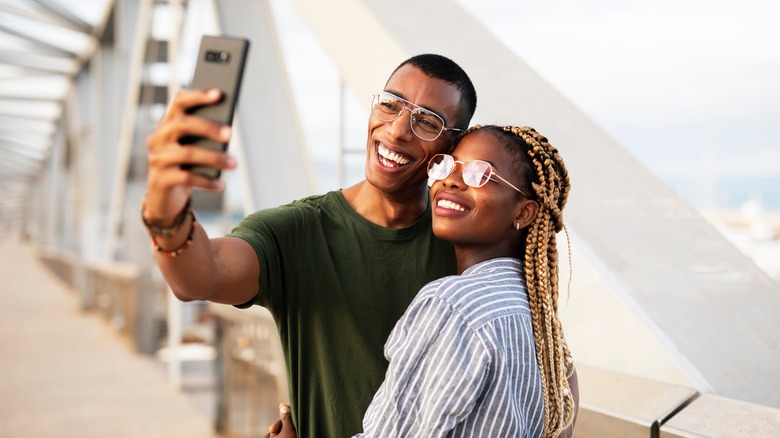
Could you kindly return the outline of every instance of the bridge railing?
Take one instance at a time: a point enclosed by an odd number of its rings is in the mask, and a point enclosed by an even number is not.
[[[215,421],[217,431],[237,438],[258,436],[258,431],[268,426],[278,418],[277,404],[281,402],[289,403],[288,386],[283,355],[275,324],[270,314],[266,309],[257,306],[243,310],[223,305],[211,305],[211,310],[216,322],[217,375],[218,389]]]
[[[575,431],[575,438],[683,438],[706,437],[717,438],[780,437],[780,409],[758,405],[699,392],[694,389],[587,367],[579,366],[580,405]]]
[[[150,279],[146,278],[138,267],[130,263],[122,262],[104,262],[82,263],[72,254],[60,252],[45,248],[38,248],[38,259],[77,294],[80,307],[86,311],[93,311],[101,316],[124,338],[130,342],[141,352],[153,353],[164,330],[164,299],[166,291],[164,284],[155,286]]]
[[[574,434],[576,438],[691,438],[696,437],[729,438],[780,437],[780,409],[703,393],[690,388],[578,365],[580,392],[580,406]],[[253,437],[274,421],[277,403],[289,400],[283,356],[274,321],[266,309],[257,307],[243,310],[223,305],[212,305],[208,308],[216,318],[215,346],[217,351],[215,430],[233,437]],[[66,254],[41,250],[38,257],[59,277],[77,291],[79,271],[83,272],[81,290],[82,308],[100,313],[122,337],[129,337],[138,344],[138,334],[144,331],[135,322],[153,320],[138,314],[149,311],[148,303],[139,306],[139,297],[143,297],[148,284],[136,268],[127,264],[89,264],[80,269],[75,258]],[[780,381],[766,382],[780,389]],[[159,294],[162,289],[156,287],[152,294]]]

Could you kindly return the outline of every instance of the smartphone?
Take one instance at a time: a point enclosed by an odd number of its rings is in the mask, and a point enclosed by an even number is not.
[[[191,89],[207,89],[216,88],[222,90],[222,99],[217,103],[190,108],[187,112],[222,124],[231,125],[237,103],[245,64],[248,53],[249,43],[247,39],[223,36],[203,36],[201,40],[198,54],[189,87]],[[181,144],[222,151],[227,150],[228,144],[215,141],[210,139],[192,136],[187,136],[178,140]],[[220,170],[209,166],[193,165],[183,165],[182,168],[210,178],[219,178]]]

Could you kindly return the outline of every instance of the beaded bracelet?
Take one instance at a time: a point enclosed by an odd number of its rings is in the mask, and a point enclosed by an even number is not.
[[[192,212],[191,205],[191,198],[188,199],[181,211],[177,215],[171,225],[167,227],[163,227],[146,220],[143,216],[145,201],[142,204],[142,220],[152,236],[159,235],[170,237],[174,236],[186,219],[187,215]]]
[[[189,233],[184,243],[177,248],[169,251],[164,249],[160,247],[153,233],[151,237],[152,241],[155,251],[164,255],[169,258],[174,258],[182,254],[192,244],[193,240],[194,233],[197,223],[194,212],[190,209],[189,211],[192,221]]]

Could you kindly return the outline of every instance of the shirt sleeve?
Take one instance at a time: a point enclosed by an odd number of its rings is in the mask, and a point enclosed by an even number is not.
[[[260,210],[252,213],[239,222],[227,236],[241,238],[252,246],[257,256],[261,274],[258,282],[260,287],[254,298],[247,302],[236,306],[240,308],[247,308],[253,305],[259,305],[270,308],[283,309],[285,297],[282,288],[285,283],[284,260],[295,255],[299,251],[299,245],[308,240],[303,238],[316,221],[316,214],[311,214],[315,211],[309,207],[304,202],[295,201],[289,204],[273,208]]]
[[[472,411],[484,387],[490,360],[487,350],[462,315],[452,309],[451,305],[440,298],[430,295],[424,298],[414,300],[394,329],[385,345],[385,354],[390,362],[384,382],[376,394],[364,417],[363,423],[364,433],[360,437],[413,436],[444,437]]]

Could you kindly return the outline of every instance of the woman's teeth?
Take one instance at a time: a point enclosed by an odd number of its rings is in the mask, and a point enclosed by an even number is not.
[[[437,206],[440,207],[459,211],[464,212],[467,210],[462,206],[449,200],[442,200],[444,199],[437,201]]]

